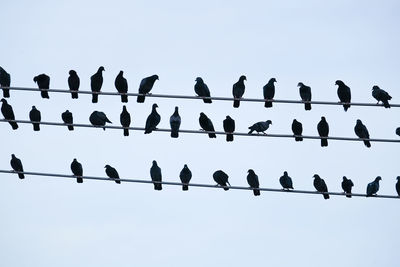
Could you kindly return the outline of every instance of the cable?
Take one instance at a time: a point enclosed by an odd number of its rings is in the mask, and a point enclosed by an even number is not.
[[[131,127],[113,126],[107,125],[99,127],[94,126],[90,124],[69,124],[53,122],[40,122],[41,125],[46,125],[66,127],[69,126],[91,128],[95,128],[118,129],[127,129],[135,131],[145,131],[145,128],[139,127]],[[367,140],[371,142],[400,143],[400,139],[380,139],[374,138],[366,139],[343,137],[334,137],[330,136],[325,139],[345,141],[365,141]],[[299,136],[284,134],[251,134],[240,132],[234,132],[233,135],[240,136],[265,137],[286,138],[290,138],[292,139]],[[212,132],[208,131],[192,130],[185,130],[183,129],[178,132],[182,133],[205,134],[214,133],[217,135],[226,135],[225,132],[218,131]],[[26,124],[32,124],[32,122],[27,120],[10,120],[0,119],[0,122],[14,122]],[[301,135],[305,139],[322,139],[318,136],[313,136]],[[171,132],[171,130],[169,129],[158,128],[158,129],[152,131],[167,132]]]
[[[263,102],[261,103],[270,102],[278,103],[295,104],[303,104],[308,103],[316,105],[342,105],[345,104],[340,102],[320,101],[312,101],[290,100],[283,100],[275,99],[266,101],[265,99],[247,98],[241,98],[236,100],[248,102]],[[237,98],[223,97],[207,97],[193,96],[181,95],[159,94],[145,94],[146,97],[164,98],[185,99],[197,99],[195,100],[207,99],[225,101],[232,101]],[[108,95],[120,96],[121,94],[117,92],[100,92],[84,91],[78,90],[80,91],[72,91],[81,94],[92,94],[105,95],[110,96]],[[23,91],[31,91],[40,92],[41,90],[37,88],[25,87],[0,87],[5,89]],[[350,105],[355,106],[382,107],[384,104],[367,103],[363,103],[351,102]],[[62,89],[49,89],[45,91],[57,93],[66,93],[70,94],[72,92],[70,90]],[[121,95],[134,96],[144,95],[143,94],[135,93],[127,93]],[[400,104],[390,104],[391,107],[400,107]]]

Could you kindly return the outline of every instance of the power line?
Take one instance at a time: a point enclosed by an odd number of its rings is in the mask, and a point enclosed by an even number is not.
[[[168,182],[164,181],[160,182],[147,180],[134,179],[130,179],[120,178],[119,181],[124,182],[136,183],[149,184],[162,184],[167,185],[178,186],[187,185],[191,187],[212,188],[225,188],[222,186],[208,184],[188,183],[190,184],[175,182]],[[301,190],[287,190],[271,188],[255,188],[239,186],[227,186],[226,188],[237,190],[245,190],[249,191],[251,190],[258,189],[261,191],[275,192],[284,193],[312,194],[325,194],[320,192],[315,191]],[[72,179],[76,179],[78,177],[71,175],[50,173],[34,172],[26,172],[28,171],[21,172],[17,172],[8,170],[4,170],[0,169],[0,173],[15,174],[22,173],[26,175],[40,176]],[[104,177],[90,176],[81,176],[80,178],[88,180],[93,180],[110,181],[114,182],[117,180]],[[331,195],[344,196],[349,195],[356,197],[366,197],[366,194],[354,193],[350,194],[339,192],[324,192]],[[376,195],[375,198],[381,198],[400,199],[400,196],[390,195]]]
[[[315,105],[341,105],[346,104],[341,102],[321,101],[309,101],[293,100],[289,100],[277,99],[269,100],[254,98],[241,98],[236,100],[238,100],[246,102],[263,102],[261,103],[270,102],[276,103],[297,104],[302,104],[309,103]],[[236,98],[226,97],[206,97],[194,96],[182,95],[160,94],[145,94],[146,97],[164,98],[181,99],[197,99],[195,100],[207,99],[223,101],[232,101],[237,99]],[[78,91],[72,91],[81,94],[87,94],[91,95],[94,94],[110,96],[121,96],[119,95],[135,96],[144,95],[137,93],[131,93],[121,94],[117,92],[100,92],[84,91],[80,90]],[[0,87],[6,89],[20,91],[31,91],[40,92],[40,89],[36,88],[28,87]],[[383,107],[383,104],[370,103],[354,102],[349,103],[353,106]],[[49,92],[60,93],[66,93],[70,94],[72,92],[68,89],[45,89]],[[400,104],[390,104],[391,107],[400,107]]]
[[[72,126],[76,127],[93,128],[119,129],[127,129],[135,131],[145,131],[145,128],[141,127],[132,127],[112,126],[108,125],[102,126],[97,127],[90,124],[69,124],[54,122],[40,122],[41,125],[59,126],[63,127]],[[233,135],[240,136],[263,137],[288,138],[294,139],[296,137],[301,137],[305,139],[321,139],[321,136],[309,136],[305,135],[299,136],[291,134],[251,134],[240,132],[234,132]],[[337,137],[329,136],[324,138],[332,140],[349,141],[364,141],[377,142],[396,143],[400,143],[400,139],[381,139],[375,138],[365,139],[345,137]],[[221,131],[217,131],[213,132],[211,131],[189,130],[182,129],[178,131],[181,133],[204,134],[214,133],[217,135],[226,135],[226,133]],[[32,124],[32,122],[27,120],[10,120],[0,119],[0,122],[15,122],[25,124]],[[152,131],[165,132],[171,132],[171,130],[169,129],[158,128]]]

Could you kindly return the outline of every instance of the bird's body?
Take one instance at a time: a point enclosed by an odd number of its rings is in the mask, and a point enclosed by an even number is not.
[[[15,116],[11,105],[7,103],[7,102],[4,98],[2,99],[1,100],[2,104],[1,111],[3,115],[6,120],[15,120]],[[13,121],[9,121],[9,123],[12,127],[13,131],[14,130],[18,129],[18,125],[17,123]]]
[[[139,103],[143,103],[145,100],[145,95],[150,93],[154,85],[155,81],[159,79],[158,75],[153,75],[142,79],[138,90],[139,94],[144,94],[137,97],[137,102]]]
[[[347,111],[349,107],[350,109],[351,97],[351,91],[349,87],[342,81],[341,80],[337,80],[334,84],[338,85],[337,94],[341,103],[345,103],[343,105],[345,111]]]
[[[321,121],[318,123],[317,128],[319,135],[321,138],[321,147],[327,147],[328,145],[328,139],[325,137],[328,137],[329,133],[329,126],[325,118],[326,117],[321,117]]]
[[[91,76],[91,91],[93,92],[92,95],[92,103],[97,103],[98,101],[98,94],[101,90],[103,82],[103,79],[102,72],[105,71],[104,67],[102,66],[100,66],[97,71],[96,73]]]
[[[83,173],[83,171],[82,164],[77,161],[75,157],[72,162],[70,167],[73,174],[73,175],[77,177],[77,183],[83,183],[83,177],[82,179]]]
[[[152,112],[149,115],[146,121],[145,128],[145,134],[148,134],[157,129],[157,125],[160,123],[161,117],[156,110],[157,107],[158,109],[158,105],[157,104],[153,104],[152,108]]]
[[[105,130],[105,127],[104,127],[107,122],[110,123],[112,123],[107,117],[105,113],[99,111],[95,111],[90,115],[89,120],[93,126],[98,127],[103,127],[103,130]]]
[[[105,167],[105,171],[108,177],[113,180],[118,184],[119,184],[122,182],[118,179],[120,179],[119,175],[116,169],[110,166],[111,165],[106,165]]]
[[[184,185],[182,185],[182,189],[183,191],[187,191],[188,189],[188,185],[192,177],[192,173],[186,164],[185,164],[182,170],[181,171],[179,176],[182,183],[184,183]]]
[[[382,180],[380,176],[377,176],[374,181],[368,184],[367,187],[366,191],[367,197],[373,196],[376,195],[379,190],[379,181]]]
[[[80,85],[80,79],[75,70],[70,70],[69,73],[70,76],[68,78],[68,85],[71,92],[71,95],[72,99],[78,99],[78,92]]]
[[[223,187],[225,191],[229,190],[228,184],[230,186],[229,182],[228,181],[229,176],[224,172],[221,170],[217,170],[219,171],[214,172],[213,177],[214,181],[219,185]]]
[[[201,97],[210,97],[210,91],[207,85],[207,83],[206,85],[201,77],[197,77],[195,81],[196,81],[196,85],[195,83],[194,88],[196,94]],[[203,102],[206,103],[212,103],[212,100],[210,99],[203,99]]]
[[[33,125],[33,130],[36,131],[40,131],[40,127],[41,115],[40,111],[34,106],[32,106],[32,109],[29,114],[29,117]]]
[[[1,66],[0,69],[0,86],[3,87],[10,87],[11,82],[11,78],[9,73],[7,73]],[[3,88],[3,97],[5,98],[9,98],[10,96],[9,89],[7,89]]]
[[[126,106],[124,104],[123,109],[120,115],[120,122],[123,127],[125,127],[123,131],[124,136],[129,136],[129,131],[128,127],[130,126],[131,122],[131,118],[130,114],[127,110]]]
[[[175,107],[175,111],[174,112],[171,116],[170,118],[171,136],[173,138],[178,138],[179,136],[179,131],[181,123],[181,118],[179,114],[179,110],[178,107]]]
[[[253,188],[253,193],[255,196],[259,196],[260,194],[259,186],[259,182],[258,175],[253,171],[255,170],[250,169],[248,170],[247,181],[248,183],[251,188]]]
[[[73,124],[73,114],[68,110],[67,110],[61,114],[61,117],[64,123],[67,124]],[[73,129],[74,131],[74,126],[72,125],[68,125],[68,130],[72,131]]]
[[[379,88],[379,86],[374,85],[372,91],[372,96],[379,102],[377,103],[382,102],[385,108],[390,108],[390,105],[388,101],[392,99],[392,97],[384,90]]]
[[[156,161],[154,160],[150,169],[150,175],[153,182],[160,182],[162,181],[162,177],[161,168],[158,166]],[[154,190],[162,190],[162,184],[160,183],[154,183]]]
[[[33,80],[33,81],[37,83],[38,87],[41,92],[42,99],[43,98],[49,99],[49,97],[48,90],[50,86],[50,78],[48,75],[44,74],[40,74],[40,75],[34,77]]]
[[[295,136],[295,141],[303,141],[302,133],[303,131],[302,123],[297,121],[295,118],[292,123],[292,131]]]
[[[24,172],[21,160],[17,158],[13,153],[11,156],[11,162],[10,160],[11,167],[12,167],[14,171],[19,172]],[[18,173],[18,177],[21,179],[24,179],[25,177],[23,173]]]
[[[293,184],[292,180],[290,176],[287,175],[289,174],[285,171],[283,176],[280,177],[279,181],[281,185],[283,188],[284,189],[288,189],[286,190],[293,189]]]
[[[264,84],[263,91],[263,95],[265,100],[273,100],[275,93],[275,87],[274,82],[275,84],[276,80],[275,78],[271,78],[265,86]],[[265,107],[268,108],[273,106],[273,103],[268,101],[265,101]]]
[[[126,94],[128,91],[128,84],[127,80],[123,77],[123,71],[120,71],[115,80],[115,83],[114,83],[117,90],[121,95],[121,102],[123,103],[127,103],[128,101],[128,97]]]
[[[223,122],[223,127],[226,134],[226,141],[229,142],[233,141],[234,138],[233,133],[235,130],[235,122],[230,116],[226,116],[226,118]]]
[[[349,194],[351,195],[346,195],[346,197],[351,198],[352,188],[354,185],[351,179],[347,179],[347,177],[345,176],[343,176],[343,180],[341,184],[342,188],[345,193]]]
[[[328,189],[326,184],[325,181],[318,175],[316,174],[313,176],[314,178],[313,184],[315,188],[318,192],[324,193],[323,194],[324,199],[329,199]]]
[[[234,100],[233,107],[238,108],[240,105],[240,97],[241,99],[245,91],[245,87],[244,80],[246,80],[246,76],[242,75],[237,82],[233,85],[233,89],[232,94],[233,92],[233,97],[237,99]]]
[[[400,136],[400,127],[396,128],[396,131],[395,131],[398,136]]]
[[[216,138],[216,134],[214,133],[215,131],[212,121],[202,112],[201,111],[199,119],[199,123],[201,127],[204,131],[213,132],[211,133],[208,133],[209,138]]]
[[[248,134],[252,134],[255,130],[258,133],[262,132],[262,133],[266,134],[265,131],[269,129],[269,127],[272,123],[271,119],[266,121],[261,121],[256,123],[249,127],[247,128],[250,129],[250,130]]]
[[[312,100],[311,87],[305,85],[301,82],[298,83],[298,84],[300,96],[303,102],[304,101],[310,101]],[[309,103],[305,103],[305,110],[311,110],[311,104]]]
[[[359,138],[364,139],[368,139],[370,138],[368,130],[364,124],[363,124],[361,120],[358,119],[354,128],[355,133]],[[370,141],[368,140],[364,140],[364,143],[366,147],[371,147]]]

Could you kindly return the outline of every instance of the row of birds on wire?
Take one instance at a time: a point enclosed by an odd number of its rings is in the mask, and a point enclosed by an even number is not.
[[[92,103],[97,103],[99,94],[101,91],[103,83],[103,77],[102,72],[106,70],[101,66],[90,78],[90,83],[92,94]],[[159,75],[152,75],[141,80],[138,91],[137,102],[142,103],[145,101],[145,96],[150,93],[154,85],[155,81],[159,79]],[[334,84],[338,86],[337,93],[340,101],[343,105],[345,112],[351,105],[351,89],[342,80],[337,80]],[[233,103],[233,107],[238,108],[240,105],[240,101],[245,92],[245,87],[246,76],[242,75],[237,82],[233,84],[232,93],[234,99]],[[275,83],[278,81],[272,77],[262,88],[265,101],[265,108],[273,107],[273,101],[275,94]],[[123,77],[123,71],[120,71],[115,80],[115,88],[121,95],[121,101],[124,103],[128,102],[128,84],[127,79]],[[195,80],[194,90],[197,95],[203,98],[204,103],[212,103],[211,99],[206,98],[212,96],[207,85],[201,77],[197,77]],[[49,98],[48,90],[50,87],[50,77],[45,74],[41,74],[34,77],[33,80],[37,85],[41,93],[42,98]],[[80,85],[80,78],[75,70],[69,70],[68,85],[73,99],[77,99]],[[390,108],[389,100],[393,98],[385,91],[375,84],[372,88],[372,95],[378,102],[382,102],[385,108]],[[303,101],[307,102],[312,100],[311,87],[299,82],[298,84],[300,96]],[[0,66],[0,86],[3,87],[10,87],[11,81],[10,75]],[[6,98],[10,97],[9,89],[3,88],[3,96]],[[305,110],[311,110],[311,103],[305,103]]]
[[[156,129],[161,120],[161,115],[157,112],[158,104],[153,104],[151,113],[147,117],[144,134],[149,134]],[[15,116],[12,107],[3,97],[2,101],[1,111],[5,119],[8,120],[13,130],[18,129],[18,124],[15,120]],[[325,117],[321,117],[320,121],[317,125],[317,130],[321,140],[321,147],[328,147],[329,125]],[[199,118],[199,122],[201,129],[208,132],[209,138],[216,138],[215,129],[212,121],[205,113],[201,112]],[[90,123],[96,127],[103,127],[108,123],[112,123],[105,113],[100,111],[93,111],[89,117]],[[175,106],[175,112],[170,116],[171,138],[178,138],[181,122],[181,117],[179,114],[179,108]],[[230,116],[223,120],[223,127],[226,134],[226,141],[230,142],[234,140],[235,122]],[[124,136],[129,136],[129,128],[131,124],[131,116],[124,104],[120,117],[120,122],[123,128],[123,132]],[[248,134],[253,134],[253,132],[266,134],[272,122],[271,120],[257,122],[250,126]],[[29,118],[33,125],[33,131],[40,131],[41,112],[33,105],[29,114]],[[361,139],[370,139],[368,128],[358,119],[354,128],[355,134]],[[303,127],[302,123],[294,119],[291,127],[295,141],[303,141],[302,132],[303,134]],[[73,113],[67,110],[61,114],[61,118],[70,131],[74,130],[73,121]],[[364,140],[365,147],[371,147],[370,140]],[[396,133],[400,136],[400,127],[396,129]]]
[[[153,160],[150,170],[150,175],[151,179],[154,184],[154,190],[162,190],[162,174],[161,169],[155,160]],[[255,196],[260,196],[260,185],[258,175],[250,168],[247,175],[247,181]],[[230,184],[228,180],[230,176],[222,170],[218,170],[213,173],[213,178],[216,183],[226,191],[229,190]],[[317,174],[313,175],[313,185],[317,191],[323,194],[324,199],[329,199],[328,189],[324,179]],[[179,175],[182,185],[182,190],[187,191],[192,177],[192,173],[187,164],[185,164]],[[76,178],[77,183],[83,183],[83,168],[81,163],[74,158],[70,166],[72,173]],[[23,166],[21,160],[12,153],[10,163],[13,170],[18,173],[20,180],[25,178]],[[366,192],[367,197],[377,195],[379,188],[379,181],[383,179],[378,175],[374,180],[367,185]],[[284,191],[294,189],[292,179],[285,170],[283,175],[278,179]],[[115,168],[109,165],[105,165],[105,172],[107,176],[118,184],[121,183],[119,174]],[[344,175],[341,185],[343,190],[347,197],[351,198],[353,182]],[[400,197],[400,176],[398,176],[395,188]]]

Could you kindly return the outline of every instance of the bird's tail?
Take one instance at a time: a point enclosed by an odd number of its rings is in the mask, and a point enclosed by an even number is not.
[[[328,193],[324,193],[324,195],[323,193],[324,199],[329,199],[330,198]]]
[[[13,131],[14,130],[18,129],[18,124],[15,122],[9,122],[9,123],[12,127]]]
[[[128,96],[126,95],[121,95],[121,102],[123,103],[127,103],[128,101]]]
[[[267,108],[274,106],[273,105],[273,103],[269,101],[265,101],[265,105],[263,105]]]
[[[311,103],[305,103],[305,110],[311,110]]]
[[[348,104],[344,104],[343,107],[344,107],[344,111],[347,111],[350,107],[352,105]]]
[[[384,100],[386,101],[382,101],[385,108],[390,108],[391,107],[388,101],[389,100]]]
[[[5,98],[9,98],[10,96],[9,89],[3,89],[3,97]]]
[[[370,147],[371,147],[370,141],[366,140],[364,140],[364,142],[365,146],[369,148]]]
[[[160,183],[154,183],[154,190],[158,190],[158,191],[162,190],[162,184]]]
[[[46,98],[49,99],[49,95],[47,91],[48,90],[41,90],[41,94],[42,98]]]
[[[74,126],[70,125],[67,126],[69,131],[73,131],[74,130]]]
[[[188,185],[182,185],[182,190],[184,191],[188,191]]]
[[[36,131],[40,131],[40,124],[38,123],[33,123],[33,130]]]
[[[216,134],[214,133],[209,133],[208,136],[209,134],[209,138],[216,138]]]
[[[78,99],[78,93],[76,92],[72,92],[71,95],[72,99]]]
[[[238,108],[240,105],[240,100],[234,100],[233,107]]]
[[[138,103],[144,103],[145,101],[145,96],[143,95],[138,95],[137,100]]]
[[[203,99],[203,102],[206,103],[212,103],[212,100],[210,99]]]
[[[303,137],[295,137],[295,141],[303,141]]]
[[[321,147],[327,147],[328,145],[328,140],[325,138],[321,138]]]
[[[174,130],[172,130],[171,133],[171,137],[174,138],[178,138],[179,136],[179,132]]]
[[[23,173],[18,173],[18,177],[21,179],[24,179],[25,177]]]
[[[77,183],[83,183],[83,178],[81,177],[77,177]]]
[[[124,129],[123,134],[124,132],[124,136],[129,136],[129,129]]]
[[[92,103],[97,103],[98,101],[98,94],[92,94]]]
[[[226,140],[227,142],[231,142],[235,139],[234,138],[233,134],[227,134],[226,136]]]
[[[121,182],[118,177],[116,180],[115,178],[115,182],[118,184],[121,184]]]
[[[259,196],[260,194],[260,190],[259,189],[255,189],[253,190],[254,196]]]

